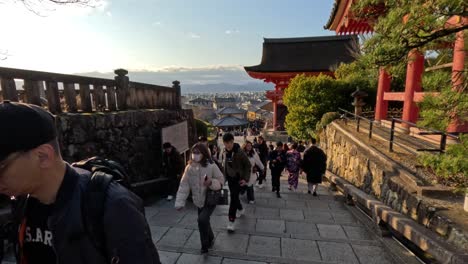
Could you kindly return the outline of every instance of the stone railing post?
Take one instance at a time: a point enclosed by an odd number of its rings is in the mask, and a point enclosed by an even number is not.
[[[113,72],[118,76],[115,76],[116,89],[117,97],[117,101],[118,109],[121,110],[127,110],[128,107],[127,103],[127,99],[129,96],[129,77],[125,75],[129,74],[128,73],[128,71],[124,69],[118,69]]]
[[[182,108],[181,95],[181,89],[180,82],[176,80],[172,82],[173,84],[173,88],[174,88],[176,92],[175,99],[175,107],[176,109],[180,109]]]
[[[464,211],[467,212],[468,212],[468,188],[465,189],[465,194],[464,207]]]

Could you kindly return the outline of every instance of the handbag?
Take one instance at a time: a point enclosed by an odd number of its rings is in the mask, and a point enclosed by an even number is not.
[[[219,190],[214,190],[208,189],[206,193],[206,197],[205,204],[208,206],[224,205],[228,205],[228,190],[223,188]]]

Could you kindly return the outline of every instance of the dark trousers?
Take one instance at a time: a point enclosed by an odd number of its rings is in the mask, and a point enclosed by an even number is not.
[[[260,171],[258,179],[258,183],[261,184],[264,182],[262,181],[266,181],[267,165],[266,161],[262,161],[264,168],[264,170]]]
[[[247,191],[247,197],[248,201],[253,201],[255,200],[254,193],[254,187],[253,185],[248,187],[247,188],[246,193]]]
[[[280,177],[282,172],[282,168],[281,170],[277,169],[273,169],[272,171],[271,169],[272,179],[272,185],[273,189],[274,189],[278,192],[279,192],[280,186]]]
[[[170,195],[174,195],[178,190],[180,182],[180,178],[179,180],[176,175],[172,176],[169,176],[168,185],[168,187],[166,191],[167,193],[165,194]]]
[[[236,214],[237,210],[242,210],[243,208],[239,198],[240,189],[240,185],[239,184],[240,178],[238,177],[229,177],[229,176],[225,178],[227,178],[229,186],[230,194],[229,216],[229,221],[235,221],[236,217]]]
[[[216,206],[205,206],[202,208],[198,208],[198,226],[200,235],[200,239],[202,247],[206,249],[210,246],[211,242],[214,238],[214,234],[211,227],[210,222],[210,217],[214,210]]]

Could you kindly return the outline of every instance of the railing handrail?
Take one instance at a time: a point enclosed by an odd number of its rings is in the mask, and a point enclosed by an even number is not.
[[[357,115],[344,109],[340,108],[339,107],[339,111],[346,112],[344,113],[350,114],[355,117],[365,120],[369,122],[373,122],[372,123],[376,121],[374,120],[372,120],[362,116]]]
[[[441,135],[445,135],[456,139],[458,140],[459,138],[458,136],[446,132],[433,129],[425,127],[419,126],[417,124],[407,121],[397,118],[392,118],[392,120],[399,121],[397,122],[405,123],[421,130],[431,131],[432,132],[437,133]],[[369,122],[375,123],[379,123],[377,121],[369,119],[365,117],[357,115],[344,109],[340,108],[339,107],[339,111],[341,111],[351,115],[358,118],[366,120]]]
[[[130,87],[139,88],[146,88],[162,90],[173,91],[173,87],[165,86],[158,85],[152,84],[143,83],[130,81],[129,84],[132,85],[134,85]]]
[[[25,79],[33,81],[47,81],[69,83],[92,84],[98,85],[115,86],[115,79],[110,79],[91,77],[76,75],[66,74],[47,72],[28,70],[12,68],[0,67],[0,77],[4,78],[19,79]]]
[[[458,136],[442,131],[425,127],[419,126],[417,124],[407,121],[397,118],[392,118],[393,120],[410,125],[413,127],[417,128],[421,130],[425,130],[428,131],[442,135],[445,135],[454,138],[458,140],[459,138]]]
[[[399,145],[401,147],[407,150],[404,146],[395,142],[395,132],[398,130],[394,127],[396,122],[400,122],[416,128],[422,130],[429,131],[429,134],[437,135],[441,135],[440,144],[440,148],[436,149],[415,149],[418,151],[435,151],[444,152],[445,150],[447,138],[448,136],[459,140],[458,136],[445,132],[433,129],[418,126],[414,123],[397,118],[392,118],[391,121],[390,135],[390,139],[388,139],[389,145],[389,151],[393,153],[393,144]],[[339,107],[339,111],[345,113],[344,117],[345,121],[349,119],[345,116],[348,114],[354,116],[356,123],[356,131],[359,132],[360,126],[360,119],[365,120],[369,122],[369,139],[373,138],[372,137],[373,124],[375,123],[378,124],[379,122],[360,116]]]
[[[112,79],[107,79],[65,74],[0,67],[0,78],[1,92],[0,96],[3,100],[20,101],[47,107],[54,114],[60,113],[64,111],[72,112],[115,111],[121,111],[135,109],[181,109],[181,89],[179,81],[172,81],[173,87],[135,82],[130,82],[127,71],[123,69],[118,69],[113,72],[117,75]],[[16,80],[22,80],[24,84],[24,90],[17,88]],[[59,91],[59,86],[63,87]]]

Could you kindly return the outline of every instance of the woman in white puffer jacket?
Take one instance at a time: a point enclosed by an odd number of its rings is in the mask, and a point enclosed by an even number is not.
[[[250,179],[247,186],[247,198],[250,204],[255,204],[254,189],[254,185],[257,179],[257,170],[259,169],[263,172],[264,168],[263,164],[260,159],[258,154],[253,148],[252,142],[248,141],[245,141],[243,148],[244,151],[248,157],[250,161],[251,165],[251,174]]]
[[[180,184],[176,197],[175,206],[176,210],[182,210],[191,191],[194,205],[198,207],[198,224],[202,248],[201,249],[202,254],[207,253],[209,248],[213,247],[214,239],[214,235],[210,223],[210,217],[216,206],[209,206],[205,204],[206,198],[206,193],[208,189],[215,190],[220,190],[224,183],[224,177],[218,166],[213,163],[210,163],[210,155],[207,147],[203,143],[198,143],[193,146],[191,151],[192,153],[190,162],[186,167],[183,175]]]

